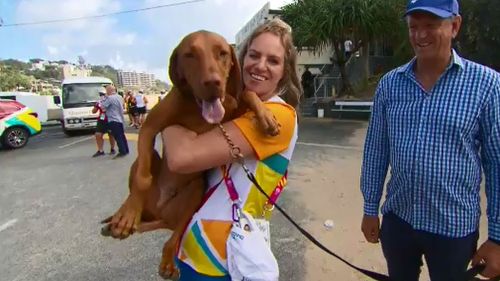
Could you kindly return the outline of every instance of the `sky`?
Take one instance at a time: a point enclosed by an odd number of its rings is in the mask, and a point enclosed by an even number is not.
[[[118,69],[152,72],[158,80],[168,81],[167,69],[170,53],[185,35],[200,29],[214,31],[224,36],[229,43],[234,43],[236,33],[269,1],[272,9],[277,9],[293,0],[202,0],[196,2],[146,11],[70,22],[26,26],[0,27],[0,59],[15,59],[27,61],[31,58],[40,58],[50,60],[65,60],[76,63],[78,56],[83,56],[87,63],[94,65],[110,65]],[[4,25],[25,22],[31,22],[89,16],[106,14],[125,10],[138,9],[161,5],[186,2],[185,0],[0,0],[0,17]]]

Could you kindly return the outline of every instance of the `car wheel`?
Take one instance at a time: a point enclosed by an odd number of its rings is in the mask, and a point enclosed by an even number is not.
[[[6,129],[3,135],[2,142],[3,145],[8,148],[13,149],[21,148],[25,146],[28,142],[30,134],[27,130],[21,127],[11,127]]]

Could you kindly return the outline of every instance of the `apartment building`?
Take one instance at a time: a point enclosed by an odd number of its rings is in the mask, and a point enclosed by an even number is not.
[[[117,72],[118,83],[123,87],[131,87],[150,88],[154,86],[155,84],[155,79],[154,74],[144,73],[145,72],[125,71],[121,71],[121,70]]]

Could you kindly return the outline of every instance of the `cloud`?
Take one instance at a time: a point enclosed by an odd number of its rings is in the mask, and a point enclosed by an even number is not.
[[[82,55],[90,64],[109,64],[116,68],[152,72],[158,79],[167,80],[168,59],[173,49],[185,35],[195,30],[204,29],[214,31],[222,35],[232,44],[235,40],[235,35],[267,1],[263,0],[205,0],[205,1],[135,13],[125,14],[93,19],[53,24],[28,26],[22,29],[33,33],[31,46],[43,46],[44,55],[53,60],[60,59],[76,61],[78,55]],[[184,0],[138,0],[134,1],[116,0],[72,0],[20,0],[14,13],[16,22],[27,22],[98,15],[125,10],[182,2]],[[271,8],[277,8],[290,0],[271,0]]]
[[[47,49],[50,55],[57,55],[59,52],[58,48],[53,46],[47,46]]]

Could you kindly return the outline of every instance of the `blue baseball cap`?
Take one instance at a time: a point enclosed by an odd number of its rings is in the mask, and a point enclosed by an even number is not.
[[[438,17],[443,18],[448,18],[459,14],[459,5],[457,0],[411,0],[408,2],[407,9],[405,15],[406,16],[414,12],[421,11],[430,13]]]

